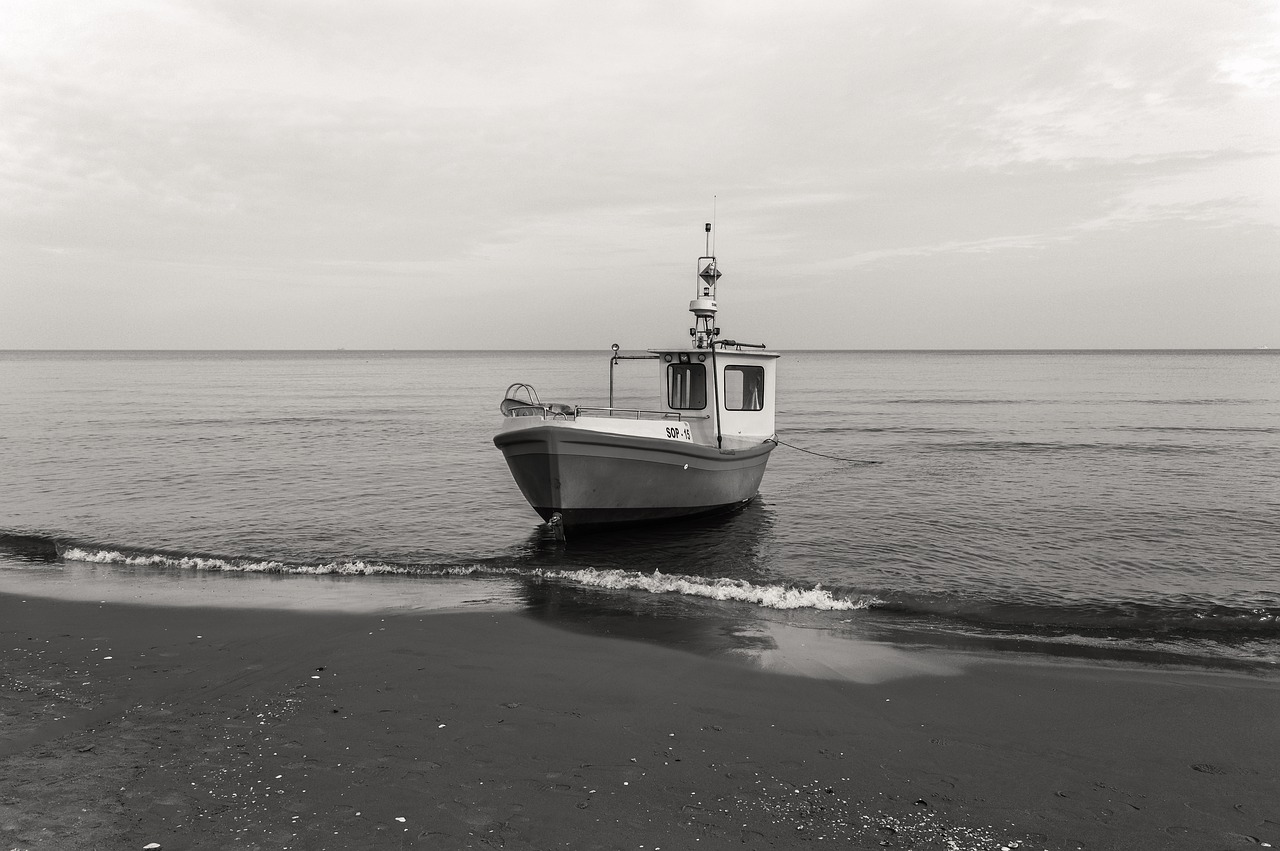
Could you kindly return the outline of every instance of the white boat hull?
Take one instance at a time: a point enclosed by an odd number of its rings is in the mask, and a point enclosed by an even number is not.
[[[566,528],[604,526],[694,516],[728,510],[744,504],[757,494],[773,444],[770,440],[748,449],[724,450],[686,441],[640,436],[549,424],[500,432],[493,441],[503,453],[514,478],[528,502],[545,521],[560,513]]]

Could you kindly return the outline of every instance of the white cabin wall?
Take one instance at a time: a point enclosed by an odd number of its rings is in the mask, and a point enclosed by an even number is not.
[[[744,448],[757,445],[775,435],[776,387],[776,355],[734,352],[718,353],[715,360],[722,389],[719,400],[720,426],[723,448]],[[731,410],[727,407],[728,395],[725,391],[725,368],[732,366],[760,367],[763,371],[764,383],[764,395],[761,410]]]
[[[713,354],[707,350],[659,352],[657,380],[660,410],[673,412],[689,423],[694,443],[716,446],[718,426],[722,448],[733,449],[755,446],[775,435],[777,355],[769,353],[718,350]],[[667,355],[676,363],[682,354],[690,356],[690,363],[695,363],[698,356],[704,356],[707,403],[705,409],[691,410],[670,407]],[[724,381],[724,371],[727,366],[744,366],[761,367],[764,375],[764,394],[761,410],[732,410],[728,409]]]
[[[660,404],[659,410],[671,412],[681,417],[690,427],[692,442],[712,446],[716,446],[716,427],[714,415],[716,411],[712,378],[712,359],[709,351],[686,351],[659,352],[657,381]],[[705,392],[706,404],[703,409],[687,409],[673,408],[670,404],[668,381],[668,368],[671,364],[665,358],[670,355],[676,363],[681,354],[689,355],[691,363],[696,363],[699,355],[705,356],[701,362],[705,369]]]

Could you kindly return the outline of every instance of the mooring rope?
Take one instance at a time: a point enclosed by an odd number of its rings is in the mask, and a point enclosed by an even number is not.
[[[775,444],[782,445],[809,454],[846,463],[873,465],[883,463],[877,460],[851,459],[835,456],[806,449],[774,438]]]

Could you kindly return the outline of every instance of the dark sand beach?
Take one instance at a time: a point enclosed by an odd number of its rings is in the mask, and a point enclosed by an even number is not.
[[[567,630],[517,612],[309,613],[77,602],[3,593],[0,603],[0,847],[7,849],[311,849],[377,848],[640,849],[734,848],[1065,849],[1245,849],[1280,844],[1280,683],[1273,677],[1124,664],[1103,665],[1033,657],[967,655],[906,676],[857,680],[787,675],[651,642]]]

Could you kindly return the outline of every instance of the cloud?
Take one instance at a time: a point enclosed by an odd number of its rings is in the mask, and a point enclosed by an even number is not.
[[[1279,18],[1270,3],[1027,3],[766,4],[714,2],[635,4],[476,2],[126,2],[110,5],[14,1],[0,51],[0,279],[13,317],[57,310],[70,338],[92,345],[144,345],[126,328],[94,324],[106,296],[190,326],[161,345],[315,346],[344,335],[344,345],[374,345],[394,325],[398,346],[539,346],[529,323],[553,329],[557,345],[596,345],[621,306],[638,333],[683,333],[682,301],[715,195],[728,298],[763,307],[781,280],[789,291],[837,297],[891,275],[911,297],[890,309],[882,344],[918,338],[931,304],[965,291],[975,305],[1008,296],[989,281],[1035,257],[1053,258],[1045,304],[1090,274],[1126,286],[1115,269],[1148,263],[1151,273],[1212,275],[1223,259],[1179,252],[1188,243],[1251,259],[1238,272],[1244,291],[1275,280],[1280,260],[1262,248],[1280,227]],[[770,338],[805,346],[813,323],[797,313]],[[999,346],[1008,328],[986,325],[973,344]],[[1044,339],[1092,339],[1075,322]],[[40,345],[47,337],[13,331],[13,345]],[[491,338],[472,328],[480,296]],[[1179,328],[1186,302],[1172,299],[1166,309]],[[416,324],[399,319],[414,309],[429,314]]]

